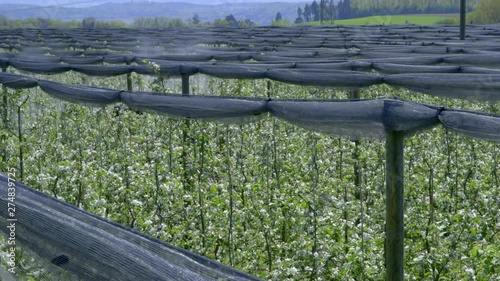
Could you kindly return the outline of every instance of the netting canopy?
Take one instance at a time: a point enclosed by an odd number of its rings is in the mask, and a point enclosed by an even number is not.
[[[399,99],[361,100],[342,101],[336,100],[282,100],[188,95],[135,92],[130,92],[84,86],[68,85],[16,75],[0,73],[0,83],[15,89],[33,87],[37,85],[46,93],[56,98],[74,103],[100,107],[115,103],[121,102],[133,109],[151,113],[168,115],[172,117],[192,119],[209,120],[227,123],[243,123],[253,121],[267,113],[310,130],[353,139],[367,138],[384,139],[387,131],[403,131],[408,134],[437,125],[441,120],[447,128],[475,137],[499,141],[500,137],[499,117],[491,114],[472,112],[459,114],[461,110],[452,109],[408,102]],[[497,91],[493,89],[487,93],[480,88],[476,91],[460,88],[455,92],[462,91],[469,95],[473,93],[474,97],[486,94],[495,101],[498,96]],[[346,74],[341,83],[363,84],[356,79]],[[479,79],[474,77],[463,77],[457,85],[465,85],[473,79]],[[436,79],[436,84],[443,88],[443,92],[449,90],[451,84],[447,86]],[[285,75],[288,81],[292,80],[298,81],[302,78]],[[323,78],[324,83],[332,83],[327,78]],[[464,120],[478,125],[464,124]],[[474,116],[472,119],[463,118],[468,115]],[[322,79],[314,73],[314,79]],[[343,82],[352,78],[351,82]]]
[[[51,280],[241,280],[262,280],[211,260],[144,235],[115,223],[109,222],[34,190],[19,183],[15,183],[16,192],[15,201],[15,225],[16,233],[15,238],[22,247],[35,254],[37,262],[46,269]],[[7,190],[12,182],[5,174],[0,174],[0,187],[2,191],[0,223],[10,225],[8,209],[9,198]]]
[[[402,250],[404,137],[438,127],[483,141],[500,142],[500,115],[482,110],[468,110],[439,104],[423,103],[397,97],[361,98],[359,90],[374,87],[402,88],[413,94],[494,104],[500,101],[500,26],[470,26],[467,41],[458,41],[458,28],[451,26],[348,26],[238,29],[98,30],[0,30],[0,82],[5,96],[3,107],[8,108],[7,97],[19,94],[16,90],[39,91],[64,102],[100,109],[112,106],[129,108],[139,114],[144,113],[185,120],[182,139],[188,139],[189,119],[228,124],[247,124],[260,120],[291,124],[309,131],[352,140],[386,141],[387,226],[386,261],[403,256],[400,252],[394,254],[390,249]],[[16,243],[35,261],[38,267],[23,269],[33,275],[53,280],[263,280],[218,262],[143,234],[136,230],[106,220],[11,179],[7,170],[0,174],[0,225],[16,225],[12,228],[1,227],[7,238],[15,236]],[[190,93],[190,77],[202,76],[210,78],[244,80],[264,80],[278,84],[319,87],[347,91],[352,94],[349,99],[299,98],[281,98],[262,91],[250,97],[216,93]],[[150,90],[134,90],[131,75],[182,79],[182,93],[167,93]],[[124,77],[128,87],[112,86],[90,86],[85,83],[64,83],[53,77],[76,74],[83,81],[89,77]],[[170,166],[182,166],[184,178],[202,183],[203,173],[170,156]],[[191,152],[204,164],[205,138],[193,138],[192,143],[203,143]],[[0,271],[1,280],[17,280],[4,265]],[[21,144],[22,103],[18,103],[17,128]],[[171,135],[163,143],[172,142],[173,127],[160,128]],[[229,142],[220,141],[218,154],[222,155]],[[21,170],[24,155],[20,144],[19,153]],[[316,210],[307,203],[308,213],[315,215]],[[2,117],[5,123],[11,118],[6,110]],[[215,182],[209,187],[221,194]],[[159,186],[158,166],[157,162],[155,179]],[[221,177],[216,170],[213,177],[217,181]],[[216,205],[233,204],[232,199]],[[274,175],[279,176],[281,169],[275,168]],[[229,173],[229,187],[234,186]],[[189,190],[189,184],[182,183],[184,189]],[[111,168],[102,173],[115,173]],[[179,159],[188,154],[183,150]],[[243,170],[244,164],[235,163]],[[264,233],[267,242],[270,233]],[[305,266],[303,271],[313,271]],[[54,121],[55,126],[64,126]]]

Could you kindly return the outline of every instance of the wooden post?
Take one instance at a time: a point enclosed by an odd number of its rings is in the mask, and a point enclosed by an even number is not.
[[[182,94],[184,95],[188,95],[190,94],[190,90],[189,75],[182,75]]]
[[[360,99],[361,95],[360,89],[358,88],[351,90],[350,95],[350,99]]]
[[[356,190],[356,198],[359,199],[360,205],[360,209],[361,239],[361,259],[363,268],[362,275],[362,279],[365,279],[364,272],[365,274],[364,267],[364,260],[365,256],[364,245],[364,201],[364,197],[362,185],[362,176],[359,150],[362,143],[358,140],[354,140],[354,146],[355,144],[354,151],[352,155],[354,162],[353,166],[354,176],[354,183]],[[351,90],[349,97],[352,100],[359,100],[361,97],[361,92],[359,88]]]
[[[19,151],[19,162],[20,162],[19,166],[20,176],[19,181],[23,183],[24,177],[24,141],[22,127],[22,108],[27,101],[28,101],[29,97],[28,97],[17,107],[18,127],[18,131]]]
[[[127,91],[131,92],[133,90],[132,79],[131,75],[132,75],[130,71],[128,74],[127,72]],[[130,63],[128,62],[125,64],[130,65]]]
[[[385,249],[386,277],[386,281],[404,281],[404,187],[404,132],[398,131],[390,131],[387,133],[386,148],[386,226]]]
[[[359,157],[359,149],[360,143],[359,139],[354,141],[355,145],[355,151],[353,155],[354,161],[355,159],[354,168],[354,173],[355,177],[354,179],[356,188],[357,188],[360,193],[360,197],[358,198],[362,201],[363,200],[361,192],[362,192],[360,187],[361,183],[361,175]],[[349,98],[353,100],[357,100],[360,99],[361,95],[360,90],[361,89],[357,88],[353,90],[349,93]]]
[[[183,149],[181,157],[182,161],[183,173],[183,188],[187,191],[191,191],[192,185],[189,179],[187,164],[187,157],[186,146],[189,145],[189,139],[188,130],[190,127],[190,120],[184,120],[184,128],[182,129],[183,139]],[[187,97],[190,93],[189,75],[184,75],[183,73],[182,78],[182,95]],[[188,206],[189,202],[185,200],[185,205]]]
[[[270,98],[271,98],[272,94],[272,84],[271,80],[268,80],[267,83],[267,97]]]
[[[460,40],[465,40],[465,36],[466,18],[466,0],[460,0]]]

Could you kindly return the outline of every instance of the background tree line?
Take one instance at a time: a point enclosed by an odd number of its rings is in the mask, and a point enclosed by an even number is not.
[[[377,15],[452,13],[458,13],[459,3],[455,0],[440,0],[436,1],[424,0],[416,2],[409,0],[372,0],[368,1],[356,0],[341,0],[335,4],[334,0],[314,0],[313,2],[297,9],[297,17],[293,23],[302,24],[310,22],[319,22],[323,24],[333,24],[335,19],[346,19]],[[255,22],[249,19],[237,19],[231,14],[212,22],[204,21],[196,13],[192,18],[185,21],[178,18],[157,17],[137,18],[131,23],[120,21],[99,21],[92,17],[87,17],[80,21],[74,20],[66,22],[52,19],[34,18],[21,20],[8,18],[0,15],[0,28],[127,28],[160,28],[183,27],[247,27],[258,26]],[[496,0],[467,0],[468,17],[467,21],[479,24],[500,23],[500,1]],[[273,26],[288,26],[293,25],[278,11],[272,23]]]
[[[68,21],[63,21],[45,18],[31,18],[22,20],[18,19],[11,19],[0,15],[0,28],[4,29],[11,28],[78,28],[121,28],[129,26],[127,23],[120,21],[99,21],[92,17],[85,18],[81,21],[76,20]]]
[[[33,18],[21,20],[17,19],[10,19],[0,15],[0,28],[91,28],[89,29],[98,28],[162,28],[177,27],[200,26],[203,24],[198,20],[196,14],[193,20],[186,22],[180,19],[173,19],[165,17],[139,18],[135,19],[132,23],[126,23],[122,21],[101,21],[97,20],[93,17],[87,17],[80,21],[76,20],[68,21],[62,21],[51,19],[37,18]]]
[[[138,18],[133,21],[129,26],[133,28],[160,28],[183,27],[211,27],[209,26],[218,27],[250,27],[258,25],[253,21],[248,19],[242,20],[238,20],[234,15],[230,14],[223,18],[217,19],[213,22],[203,21],[197,13],[194,16],[186,21],[178,18],[157,17],[143,18]]]
[[[470,15],[469,19],[472,23],[483,24],[500,23],[500,1],[496,0],[482,0],[479,4],[476,10]]]
[[[370,16],[379,15],[416,14],[432,14],[455,13],[459,13],[459,2],[455,0],[439,0],[435,1],[427,0],[418,1],[406,0],[341,0],[336,4],[331,0],[315,0],[309,4],[306,4],[303,8],[299,7],[297,11],[297,17],[294,23],[299,24],[306,22],[323,22],[328,21],[332,23],[334,19],[346,19]],[[469,12],[479,5],[480,0],[469,0],[467,3],[467,8]]]
[[[68,21],[63,21],[51,19],[39,18],[31,18],[22,20],[18,19],[10,19],[0,15],[0,28],[85,28],[140,28],[161,28],[184,27],[207,27],[211,26],[218,27],[250,27],[258,25],[253,21],[248,19],[242,20],[238,20],[232,14],[228,15],[224,18],[218,19],[213,22],[203,22],[199,15],[195,14],[192,18],[185,21],[179,18],[158,17],[136,18],[133,22],[129,23],[121,21],[101,21],[97,20],[93,17],[87,17],[80,21],[76,20]]]
[[[336,6],[333,0],[320,0],[319,5],[315,0],[310,4],[306,4],[303,9],[299,7],[297,11],[297,17],[294,23],[299,24],[305,22],[318,21],[322,22],[326,20],[330,20],[332,22],[336,17],[337,10],[340,3]]]

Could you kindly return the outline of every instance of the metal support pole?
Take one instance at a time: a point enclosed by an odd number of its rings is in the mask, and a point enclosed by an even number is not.
[[[190,93],[190,92],[189,75],[182,75],[182,94],[185,95],[189,95]]]
[[[127,89],[130,93],[133,90],[132,79],[131,75],[133,74],[129,73],[127,75]],[[128,62],[125,64],[130,65],[130,63]]]
[[[358,88],[351,90],[349,99],[350,98],[351,99],[360,99],[361,95],[360,90],[361,89]]]
[[[465,36],[466,18],[466,0],[460,0],[460,40],[465,40]]]
[[[398,131],[391,131],[387,133],[386,148],[386,226],[385,249],[386,277],[386,281],[400,281],[404,280],[404,192],[404,132]]]

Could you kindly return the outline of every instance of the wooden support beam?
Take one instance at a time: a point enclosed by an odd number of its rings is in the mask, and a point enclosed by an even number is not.
[[[404,132],[398,131],[391,131],[387,133],[386,148],[386,226],[385,249],[386,277],[386,281],[400,281],[404,280]]]

